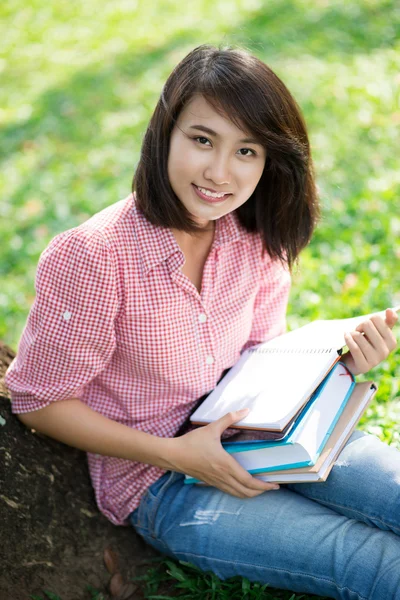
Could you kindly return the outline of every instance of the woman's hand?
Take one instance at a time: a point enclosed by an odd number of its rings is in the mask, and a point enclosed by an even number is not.
[[[231,455],[224,450],[221,444],[221,434],[234,423],[242,419],[248,412],[248,408],[243,410],[229,413],[215,422],[192,431],[180,437],[171,439],[170,452],[168,456],[168,461],[172,470],[187,474],[209,485],[240,498],[253,497],[271,489],[279,489],[279,485],[264,482],[255,478],[243,468],[239,464]]]
[[[350,351],[344,355],[342,360],[354,375],[365,373],[376,366],[388,357],[389,354],[395,349],[397,344],[396,339],[391,330],[399,318],[393,309],[387,309],[385,315],[385,320],[378,314],[373,316],[358,326],[355,331],[345,334],[345,341]]]

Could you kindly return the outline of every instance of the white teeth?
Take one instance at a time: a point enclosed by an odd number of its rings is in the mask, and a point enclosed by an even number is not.
[[[205,195],[215,198],[221,198],[227,194],[225,193],[213,193],[208,190],[204,188],[198,187],[199,190]]]

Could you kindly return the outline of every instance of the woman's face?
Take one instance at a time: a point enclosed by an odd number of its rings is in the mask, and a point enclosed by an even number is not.
[[[171,135],[168,163],[168,174],[171,185],[176,195],[198,224],[205,227],[211,222],[234,210],[246,202],[255,189],[261,177],[265,165],[266,153],[265,148],[254,140],[252,135],[240,129],[226,117],[220,114],[200,95],[195,95],[180,113]]]

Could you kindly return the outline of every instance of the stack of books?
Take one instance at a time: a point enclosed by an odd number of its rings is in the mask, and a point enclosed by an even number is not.
[[[378,389],[373,381],[356,383],[352,374],[340,360],[345,345],[344,333],[353,330],[371,315],[356,318],[326,321],[317,321],[247,350],[191,416],[192,424],[201,426],[216,421],[227,413],[243,408],[250,408],[246,417],[231,427],[235,433],[223,442],[224,447],[247,471],[266,481],[284,483],[325,481],[337,457]],[[196,479],[186,476],[185,483],[198,483]]]

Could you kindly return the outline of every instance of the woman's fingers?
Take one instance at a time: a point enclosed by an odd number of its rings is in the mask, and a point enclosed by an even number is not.
[[[279,485],[257,479],[249,473],[222,447],[220,439],[222,433],[234,423],[238,422],[246,416],[248,409],[228,413],[216,421],[197,430],[190,432],[183,437],[183,441],[188,441],[187,451],[179,453],[178,459],[175,461],[181,472],[187,473],[208,485],[214,486],[226,492],[241,498],[252,497],[273,489],[279,489]]]
[[[374,315],[373,317],[362,323],[357,327],[356,331],[364,333],[370,343],[377,352],[379,361],[384,360],[388,355],[392,351],[396,348],[397,342],[391,328],[386,321],[384,321],[382,317],[378,315]],[[362,349],[367,347],[363,343]],[[398,316],[394,313],[396,320]]]
[[[229,482],[233,491],[232,493],[238,497],[243,498],[250,498],[255,497],[267,491],[275,490],[280,488],[274,484],[274,485],[267,488],[261,489],[257,489],[244,485],[239,482],[235,478],[231,478]]]
[[[221,453],[218,454],[212,468],[207,473],[205,481],[209,484],[225,490],[227,486],[237,494],[241,497],[250,497],[274,489],[280,489],[277,484],[263,481],[255,478],[247,471],[228,453],[221,448]]]
[[[249,498],[257,496],[267,491],[279,489],[279,485],[270,483],[265,486],[254,486],[252,480],[259,481],[261,480],[257,480],[245,471],[249,477],[249,480],[244,479],[240,481],[235,473],[235,475],[228,474],[220,481],[211,484],[216,486],[220,489],[240,498]],[[267,482],[261,482],[265,484]]]
[[[375,352],[379,361],[384,360],[387,356],[389,352],[388,346],[389,338],[387,333],[391,334],[390,330],[381,319],[373,320],[371,319],[362,324],[357,331],[361,337],[359,337],[361,349],[364,353],[371,354],[371,350]],[[362,335],[363,332],[366,336]]]
[[[216,487],[222,491],[236,497],[241,498],[248,498],[255,497],[265,492],[266,490],[257,491],[255,490],[251,490],[247,489],[242,486],[238,485],[238,483],[233,478],[223,482],[219,485],[211,484]]]
[[[360,372],[364,372],[368,371],[370,367],[367,359],[362,350],[360,346],[360,339],[364,336],[359,332],[353,332],[351,334],[346,332],[345,337],[346,344],[348,347],[357,369]]]
[[[394,315],[395,319],[394,320],[385,321],[380,317],[375,316],[371,318],[371,320],[384,341],[390,353],[396,348],[397,342],[396,338],[392,331],[392,328],[397,321],[397,314],[391,311]]]
[[[254,477],[247,471],[231,456],[227,452],[228,456],[227,458],[230,469],[230,474],[235,480],[238,484],[241,490],[260,493],[274,489],[278,489],[279,488],[278,484],[265,482]]]
[[[236,489],[245,495],[261,493],[273,489],[279,489],[275,484],[271,484],[255,478],[249,473],[228,453],[224,449],[224,461],[226,465],[229,476],[233,478],[231,481],[235,482]],[[248,408],[228,413],[209,426],[217,430],[219,436],[228,428],[233,424],[242,419],[248,414],[249,410]]]
[[[241,420],[248,414],[249,410],[248,408],[244,408],[236,411],[229,412],[219,419],[208,426],[217,430],[220,437],[223,432],[227,429],[233,424]]]
[[[375,315],[359,325],[355,331],[345,335],[345,340],[355,364],[356,368],[359,372],[366,372],[380,363],[396,348],[397,342],[391,328],[397,320],[397,313],[388,309],[387,314],[390,322],[384,320],[380,315]]]
[[[385,314],[385,321],[388,326],[392,329],[398,320],[399,318],[398,313],[400,310],[400,305],[399,307],[395,307],[394,309],[390,308],[386,309]]]

